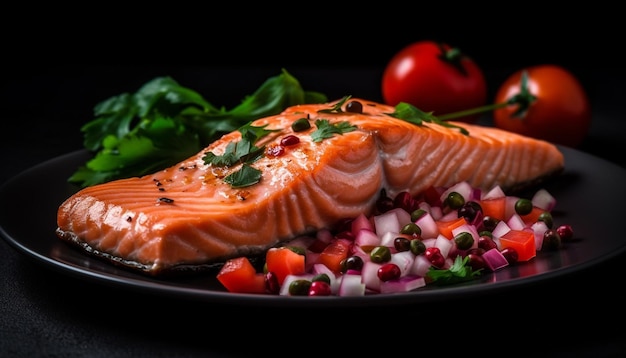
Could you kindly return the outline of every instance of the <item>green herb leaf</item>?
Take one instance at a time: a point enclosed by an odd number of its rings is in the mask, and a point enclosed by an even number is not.
[[[262,172],[259,170],[254,168],[247,164],[244,164],[241,169],[232,173],[224,178],[224,181],[232,187],[235,188],[239,188],[253,185],[259,182],[262,176]]]
[[[161,118],[169,118],[177,122],[182,123],[176,116],[185,108],[191,106],[199,109],[203,112],[215,114],[222,112],[204,100],[198,93],[180,85],[170,77],[158,77],[146,83],[134,94],[125,93],[110,98],[98,104],[94,108],[95,119],[84,125],[81,129],[84,133],[84,144],[86,149],[93,151],[101,149],[103,139],[111,134],[120,139],[139,130],[131,127],[133,121],[142,121],[142,125],[146,125],[143,121],[157,120]]]
[[[341,108],[345,102],[349,100],[352,96],[350,95],[346,95],[348,96],[345,96],[339,101],[331,108],[330,109],[326,109],[318,110],[318,113],[342,113],[343,111]]]
[[[216,166],[222,166],[229,167],[239,163],[248,162],[252,162],[259,158],[263,151],[264,147],[256,147],[255,145],[258,140],[272,132],[278,131],[276,130],[268,130],[264,129],[267,125],[259,127],[257,126],[252,126],[250,122],[238,129],[242,135],[241,141],[228,143],[225,149],[224,154],[220,155],[216,155],[212,152],[207,152],[203,157],[204,163]]]
[[[471,280],[478,276],[480,277],[482,269],[474,271],[470,265],[468,265],[469,257],[467,256],[462,258],[460,255],[455,258],[453,265],[448,269],[438,269],[431,267],[427,273],[427,276],[431,278],[433,282],[436,282],[440,284],[452,284]]]
[[[464,128],[439,119],[430,112],[424,112],[416,107],[410,104],[403,102],[401,102],[396,105],[394,113],[386,113],[389,115],[396,118],[421,126],[425,122],[434,123],[445,127],[458,129],[462,134],[469,135],[469,132]]]
[[[335,124],[331,124],[328,119],[318,119],[314,122],[318,129],[311,133],[311,137],[314,142],[320,142],[325,139],[330,138],[335,134],[342,134],[353,131],[358,128],[346,121],[339,122]]]
[[[214,166],[223,167],[229,167],[235,165],[239,161],[239,157],[237,157],[236,152],[237,143],[231,142],[226,146],[225,151],[223,155],[216,155],[212,152],[206,152],[203,159],[206,164],[210,164]]]
[[[198,92],[180,85],[170,77],[158,77],[146,83],[135,94],[123,93],[98,103],[94,108],[95,118],[81,127],[84,137],[83,144],[87,150],[94,152],[94,157],[79,168],[67,181],[84,187],[122,178],[147,174],[173,165],[195,154],[225,133],[229,133],[258,118],[278,114],[289,106],[307,103],[325,103],[328,99],[324,94],[303,90],[298,81],[283,69],[281,74],[267,79],[252,95],[248,96],[237,106],[230,110],[216,107],[202,97]],[[254,150],[250,148],[243,151],[253,154]],[[230,159],[222,158],[226,163]]]
[[[68,180],[69,182],[80,183],[84,186],[89,186],[123,177],[130,173],[139,176],[151,173],[159,169],[175,164],[179,158],[187,158],[197,153],[199,145],[197,134],[189,130],[175,119],[171,118],[160,117],[150,121],[143,121],[131,132],[120,138],[112,134],[109,135],[102,140],[102,148],[84,165],[79,167]]]
[[[263,155],[264,146],[258,147],[255,145],[260,139],[277,130],[266,130],[264,126],[252,126],[250,122],[238,129],[242,136],[241,140],[237,142],[229,142],[226,147],[223,155],[216,155],[212,152],[207,152],[203,157],[204,163],[216,166],[230,167],[240,163],[245,163],[239,170],[232,173],[223,180],[234,188],[248,186],[258,183],[261,178],[261,171],[249,166],[249,164],[255,161]]]

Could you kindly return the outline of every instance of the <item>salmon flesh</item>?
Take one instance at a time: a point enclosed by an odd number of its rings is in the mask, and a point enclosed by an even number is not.
[[[433,122],[413,123],[392,116],[394,107],[362,99],[353,98],[348,101],[339,100],[324,104],[307,104],[288,108],[280,114],[256,120],[250,124],[272,131],[257,142],[255,146],[265,148],[263,154],[249,165],[261,174],[258,183],[239,187],[224,179],[242,168],[242,162],[229,166],[205,162],[207,152],[217,156],[224,155],[232,144],[242,140],[242,132],[236,131],[223,136],[195,155],[169,168],[144,176],[117,180],[81,189],[63,202],[57,210],[58,238],[110,262],[153,276],[200,270],[218,265],[233,257],[258,255],[293,238],[331,227],[342,219],[372,213],[382,189],[390,198],[403,191],[416,195],[432,186],[449,186],[462,181],[485,190],[498,186],[507,191],[536,184],[561,172],[564,167],[564,157],[556,146],[547,142],[488,127],[458,122],[449,122],[467,130],[469,134]],[[325,120],[332,125],[342,123],[351,125],[353,130],[332,134],[320,141],[314,141],[318,120]],[[309,129],[294,131],[291,123],[304,118],[310,125]],[[299,143],[281,146],[281,140],[290,135],[299,138]],[[355,101],[362,105],[362,110],[353,113],[347,106]]]

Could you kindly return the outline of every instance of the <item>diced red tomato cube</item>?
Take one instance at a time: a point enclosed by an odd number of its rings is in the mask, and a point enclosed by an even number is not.
[[[341,272],[341,262],[348,257],[350,253],[352,245],[352,241],[345,239],[336,239],[329,244],[322,252],[318,258],[318,262],[323,264],[334,272],[337,273]]]
[[[500,220],[505,220],[506,210],[506,197],[501,197],[499,198],[489,199],[480,201],[480,205],[483,211],[484,216],[488,216]]]
[[[534,234],[532,231],[522,230],[511,230],[499,238],[502,249],[509,247],[514,248],[518,254],[518,261],[527,261],[531,259],[536,256],[536,248]]]
[[[266,293],[264,273],[257,273],[256,270],[247,257],[238,257],[227,261],[216,276],[218,280],[229,292],[244,293]]]
[[[266,263],[267,271],[275,274],[279,284],[282,285],[283,282],[286,276],[290,275],[298,275],[306,273],[305,262],[305,256],[297,253],[286,247],[280,247],[278,248],[272,248],[267,251],[266,256]]]
[[[537,207],[533,207],[532,211],[529,214],[521,216],[526,225],[531,225],[535,223],[539,220],[539,216],[543,213],[545,212],[545,210]]]
[[[452,232],[455,228],[468,223],[464,217],[460,217],[460,218],[454,220],[448,221],[438,221],[436,222],[439,229],[440,234],[441,234],[450,240],[451,240],[455,237],[454,236]]]

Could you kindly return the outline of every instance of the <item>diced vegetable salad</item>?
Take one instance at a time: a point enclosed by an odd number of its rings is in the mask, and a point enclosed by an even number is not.
[[[541,250],[557,250],[574,237],[571,225],[555,226],[551,213],[557,201],[546,189],[540,189],[530,198],[508,195],[498,186],[484,192],[463,181],[449,187],[431,187],[416,198],[405,191],[394,198],[388,197],[385,191],[381,191],[374,213],[345,220],[332,229],[323,229],[314,234],[298,237],[282,246],[267,251],[262,269],[257,269],[246,256],[228,260],[217,275],[217,279],[229,292],[300,296],[357,296],[414,291],[432,283],[453,284],[474,279],[485,272],[493,272],[521,262],[532,260]]]

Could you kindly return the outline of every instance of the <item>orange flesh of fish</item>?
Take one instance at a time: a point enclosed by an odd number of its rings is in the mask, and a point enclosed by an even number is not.
[[[277,157],[265,155],[251,165],[263,172],[259,184],[241,188],[233,188],[223,181],[224,177],[240,167],[224,168],[205,164],[203,157],[209,151],[217,155],[223,154],[227,144],[242,138],[238,131],[225,135],[194,156],[174,166],[143,177],[118,180],[82,189],[60,205],[57,217],[57,235],[62,239],[110,261],[152,275],[217,264],[233,257],[259,254],[272,247],[301,235],[330,227],[339,220],[371,212],[383,188],[391,198],[404,190],[416,195],[431,186],[450,186],[463,180],[486,191],[498,185],[507,190],[535,183],[559,173],[564,167],[564,157],[557,147],[549,143],[489,127],[451,122],[468,130],[468,136],[456,129],[427,122],[420,126],[389,116],[396,109],[379,103],[353,98],[363,104],[363,113],[318,113],[322,109],[330,109],[337,102],[289,107],[281,114],[254,121],[252,125],[278,130],[261,139],[256,145],[272,146],[288,135],[298,136],[301,143],[286,148],[285,154]],[[332,123],[347,121],[358,129],[316,143],[311,140],[315,119],[327,119]],[[308,116],[312,125],[308,131],[295,132],[290,128],[293,121]]]

